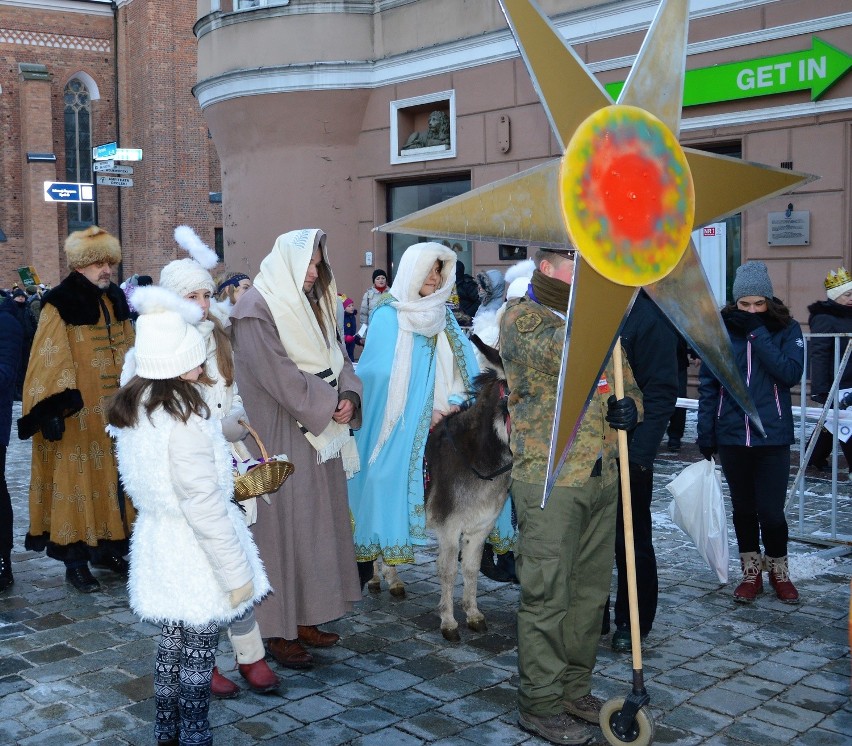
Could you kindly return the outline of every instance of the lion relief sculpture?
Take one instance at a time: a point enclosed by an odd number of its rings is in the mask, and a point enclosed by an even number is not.
[[[425,131],[415,131],[408,138],[401,150],[408,150],[442,145],[449,146],[450,142],[450,123],[448,113],[436,110],[430,113],[428,121],[428,129]]]

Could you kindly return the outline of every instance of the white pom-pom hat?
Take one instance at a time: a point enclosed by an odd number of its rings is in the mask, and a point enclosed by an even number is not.
[[[136,322],[135,351],[135,374],[142,378],[157,380],[175,378],[201,365],[206,360],[206,347],[204,339],[195,326],[200,320],[202,311],[199,306],[178,296],[170,290],[156,286],[144,286],[134,291],[134,307],[140,312]]]
[[[192,257],[173,261],[161,269],[159,284],[183,298],[194,291],[201,290],[209,290],[211,295],[215,293],[216,285],[209,271],[218,264],[218,256],[200,238],[191,227],[184,225],[177,227],[174,232],[175,241]]]

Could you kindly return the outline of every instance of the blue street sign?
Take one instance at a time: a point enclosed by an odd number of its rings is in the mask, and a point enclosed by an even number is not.
[[[93,160],[104,160],[112,158],[115,154],[117,149],[117,143],[114,142],[109,143],[97,146],[92,149],[92,154]]]
[[[94,202],[94,196],[93,185],[90,183],[72,183],[54,182],[44,181],[44,195],[45,201],[74,202]]]

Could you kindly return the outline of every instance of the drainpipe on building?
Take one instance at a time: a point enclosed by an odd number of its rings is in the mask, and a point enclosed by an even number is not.
[[[116,141],[120,142],[120,119],[119,80],[118,47],[118,6],[116,0],[111,0],[111,7],[113,14],[113,41],[114,93],[115,123]],[[119,244],[123,246],[122,235],[122,188],[117,188],[117,217],[118,225],[117,236]],[[118,267],[118,283],[123,282],[123,260]]]

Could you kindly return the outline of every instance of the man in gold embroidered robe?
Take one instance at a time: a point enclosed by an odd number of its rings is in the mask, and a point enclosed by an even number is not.
[[[22,417],[17,424],[20,439],[32,438],[32,464],[29,494],[30,524],[24,547],[29,550],[42,551],[66,564],[66,580],[83,593],[97,591],[100,585],[89,569],[89,563],[126,577],[129,527],[135,514],[121,493],[111,440],[105,431],[107,399],[116,391],[125,353],[133,344],[134,336],[128,304],[122,290],[110,280],[112,271],[122,257],[117,239],[94,225],[70,235],[64,244],[71,274],[45,296],[24,385]]]

